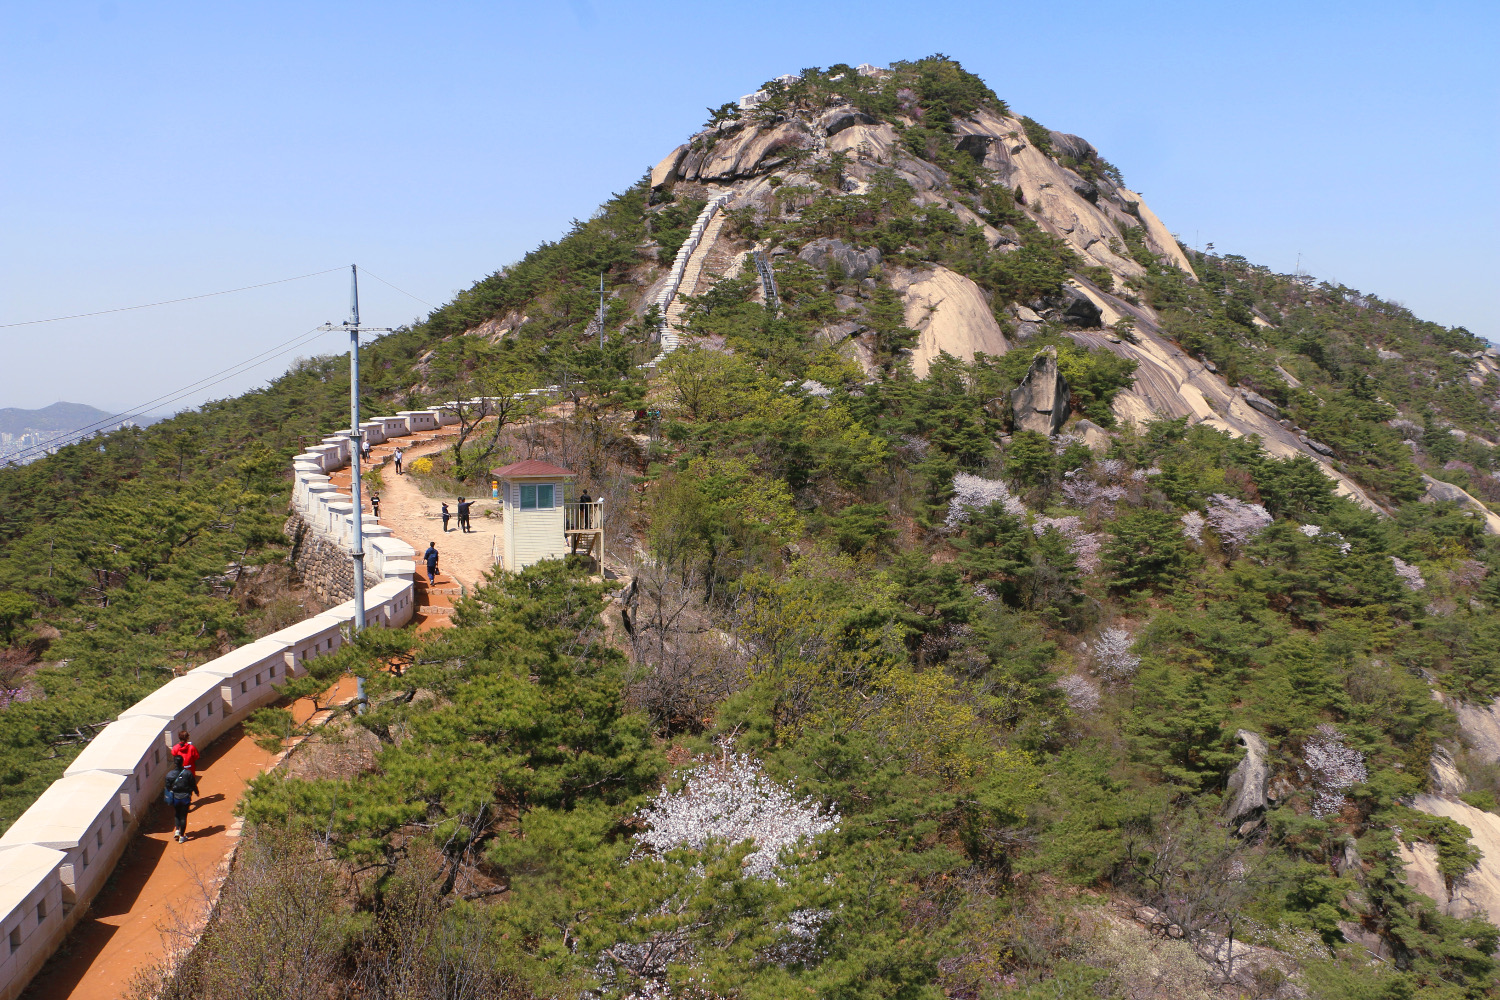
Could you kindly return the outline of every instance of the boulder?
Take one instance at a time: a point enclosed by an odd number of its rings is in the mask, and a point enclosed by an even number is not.
[[[1008,351],[1009,344],[985,293],[969,278],[943,267],[937,267],[929,271],[911,271],[893,266],[886,271],[892,288],[902,297],[905,325],[920,334],[911,352],[912,370],[919,377],[926,377],[931,362],[943,351],[967,362],[979,352],[1000,356]]]
[[[1398,351],[1382,349],[1376,349],[1377,357],[1381,360],[1404,360],[1404,356]]]
[[[859,110],[850,108],[841,108],[828,112],[820,121],[820,125],[824,128],[826,136],[832,136],[855,125],[877,125],[877,119]]]
[[[1081,137],[1075,135],[1053,131],[1049,131],[1049,137],[1054,152],[1060,156],[1066,156],[1078,161],[1088,160],[1098,155],[1095,147]]]
[[[1500,534],[1500,516],[1491,511],[1480,501],[1456,485],[1438,480],[1423,474],[1425,492],[1422,499],[1427,502],[1441,501],[1454,502],[1484,518],[1485,530],[1487,534]]]
[[[968,153],[978,164],[983,164],[991,144],[998,140],[995,136],[980,134],[971,134],[960,137],[956,145],[957,151]]]
[[[1004,246],[1013,247],[1019,247],[1022,241],[1018,230],[1012,225],[1006,224],[999,227],[993,246],[998,247]]]
[[[1014,428],[1018,431],[1025,430],[1051,435],[1058,432],[1069,413],[1070,389],[1058,366],[1056,347],[1049,346],[1038,353],[1033,359],[1025,377],[1011,395]]]
[[[861,251],[837,239],[819,238],[807,243],[796,256],[813,267],[822,270],[837,264],[849,280],[860,280],[866,278],[882,259],[879,249],[874,247]]]
[[[659,189],[679,179],[681,166],[689,148],[686,143],[676,148],[654,167],[651,173],[651,188]]]
[[[1248,405],[1273,419],[1280,419],[1281,413],[1278,406],[1268,399],[1248,389],[1241,389],[1240,393]]]
[[[1091,451],[1100,452],[1107,451],[1110,445],[1110,436],[1108,431],[1101,426],[1087,419],[1081,419],[1072,429],[1072,433],[1082,438],[1084,442]]]
[[[1319,442],[1304,435],[1298,435],[1298,440],[1311,450],[1325,457],[1333,457],[1335,453],[1331,447],[1323,443]]]
[[[1231,824],[1239,827],[1244,834],[1257,825],[1269,802],[1267,791],[1270,774],[1268,747],[1263,738],[1255,733],[1242,729],[1237,732],[1238,742],[1246,748],[1246,753],[1229,778],[1226,791],[1226,804],[1222,812]]]
[[[1060,316],[1067,325],[1083,328],[1099,328],[1102,324],[1102,311],[1082,290],[1066,284],[1063,289],[1064,304]]]
[[[1034,310],[1028,306],[1024,305],[1017,305],[1015,308],[1015,314],[1020,321],[1029,323],[1038,324],[1043,322],[1042,317]]]
[[[1099,196],[1099,191],[1097,186],[1072,170],[1064,169],[1062,172],[1072,190],[1081,197],[1092,203],[1097,203]]]
[[[1015,328],[1015,335],[1017,339],[1024,340],[1037,335],[1042,331],[1038,324],[1029,322],[1022,322]]]
[[[1450,751],[1446,747],[1439,745],[1434,749],[1429,762],[1431,788],[1439,795],[1459,796],[1468,790],[1467,781],[1457,767]]]

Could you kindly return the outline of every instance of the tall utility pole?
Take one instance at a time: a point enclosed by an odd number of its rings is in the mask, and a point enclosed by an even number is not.
[[[349,434],[351,449],[351,468],[352,524],[353,534],[351,555],[353,563],[354,576],[355,632],[362,631],[366,626],[363,532],[362,527],[362,433],[360,429],[359,382],[359,337],[361,333],[380,333],[391,332],[390,328],[362,328],[360,324],[358,300],[357,266],[351,264],[351,317],[339,327],[327,322],[319,329],[326,330],[345,329],[350,335],[350,401],[351,423]],[[365,701],[364,681],[359,679],[356,704],[362,706]]]

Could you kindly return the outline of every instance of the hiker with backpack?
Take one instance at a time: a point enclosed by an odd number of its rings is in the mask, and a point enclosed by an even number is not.
[[[174,814],[174,840],[180,843],[187,841],[186,826],[192,796],[198,792],[198,780],[194,770],[185,764],[179,755],[174,754],[174,766],[167,774],[164,796],[166,803],[172,807]]]

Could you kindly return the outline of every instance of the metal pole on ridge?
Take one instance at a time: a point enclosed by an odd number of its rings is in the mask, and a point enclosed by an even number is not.
[[[351,556],[353,563],[355,616],[354,627],[356,634],[366,628],[362,490],[362,433],[360,429],[359,338],[361,332],[390,332],[389,328],[372,328],[362,331],[359,317],[357,267],[351,263],[351,300],[350,319],[342,324],[350,336],[350,414],[351,424],[348,435],[350,441],[351,497],[353,510],[351,516],[352,537]],[[358,679],[356,706],[363,706],[366,698],[363,679]],[[336,328],[330,323],[320,328],[331,330]]]

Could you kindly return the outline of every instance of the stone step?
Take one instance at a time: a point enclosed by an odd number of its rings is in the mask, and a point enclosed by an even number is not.
[[[442,616],[450,616],[454,613],[455,609],[450,606],[423,605],[418,607],[418,613],[425,616],[441,615]]]

